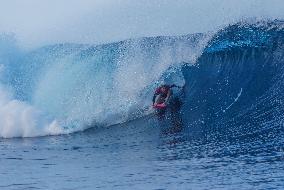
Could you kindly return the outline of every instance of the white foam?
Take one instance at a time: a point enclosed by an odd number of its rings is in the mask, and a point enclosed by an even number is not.
[[[13,137],[29,137],[49,135],[55,135],[60,134],[65,132],[61,129],[56,120],[50,121],[47,120],[40,111],[24,102],[17,100],[12,97],[11,93],[0,84],[0,137],[8,138]]]

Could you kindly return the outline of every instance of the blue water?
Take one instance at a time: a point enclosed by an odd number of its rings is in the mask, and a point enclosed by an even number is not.
[[[188,131],[184,126],[178,130],[172,127],[164,128],[158,125],[154,118],[146,118],[133,122],[108,128],[92,129],[70,135],[19,139],[2,139],[0,144],[1,150],[0,181],[1,189],[282,189],[284,181],[283,148],[283,133],[271,135],[266,134],[260,137],[251,137],[227,140],[213,139],[205,135],[207,131],[197,129]],[[213,132],[209,134],[213,136],[223,131],[218,129]]]
[[[284,88],[284,40],[283,21],[267,21],[259,23],[238,23],[227,27],[219,31],[213,36],[206,34],[199,34],[176,37],[158,37],[137,39],[97,46],[74,44],[61,44],[45,47],[29,52],[21,51],[10,36],[2,36],[0,42],[1,53],[0,118],[1,123],[0,130],[0,189],[7,189],[284,189],[284,100],[283,96]],[[175,91],[175,95],[182,103],[178,106],[173,106],[163,115],[157,115],[150,105],[153,91],[156,86],[164,82],[175,83],[184,87],[182,91]]]

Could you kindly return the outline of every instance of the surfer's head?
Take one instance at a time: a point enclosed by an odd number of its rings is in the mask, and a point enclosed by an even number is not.
[[[163,94],[164,93],[167,91],[167,85],[161,85],[161,88],[160,88]]]

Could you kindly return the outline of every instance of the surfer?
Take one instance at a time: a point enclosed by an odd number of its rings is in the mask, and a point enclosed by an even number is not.
[[[155,108],[157,116],[159,121],[165,121],[170,118],[171,124],[169,125],[164,125],[164,122],[162,125],[164,129],[164,134],[180,132],[182,129],[182,120],[181,116],[180,111],[182,105],[182,101],[181,98],[183,97],[184,93],[184,87],[186,86],[180,87],[174,84],[173,85],[169,85],[163,84],[156,89],[152,100],[153,106],[153,108]],[[173,94],[173,92],[172,88],[174,88],[175,87],[182,89],[177,93]],[[169,126],[167,127],[165,129],[165,126]],[[167,115],[166,117],[166,113],[168,113]]]
[[[171,89],[171,88],[175,87],[182,88],[174,84],[172,85],[168,85],[164,84],[160,86],[159,86],[155,91],[154,95],[152,99],[152,103],[154,108],[166,108],[173,93]]]

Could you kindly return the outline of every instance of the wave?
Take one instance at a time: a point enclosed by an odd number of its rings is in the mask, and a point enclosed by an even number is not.
[[[134,39],[115,43],[101,45],[61,44],[40,48],[30,52],[21,52],[14,44],[13,38],[5,36],[2,40],[4,49],[8,50],[7,45],[11,46],[9,53],[3,54],[1,64],[3,69],[1,83],[11,91],[12,96],[6,103],[16,100],[23,106],[14,108],[17,113],[3,115],[0,120],[10,119],[14,124],[8,124],[1,121],[0,137],[12,137],[21,136],[25,137],[54,134],[67,133],[83,130],[92,126],[106,126],[127,121],[150,113],[149,108],[153,89],[158,83],[167,82],[175,82],[183,86],[184,80],[180,69],[183,61],[194,63],[204,49],[208,36],[200,34],[175,37],[161,37]],[[25,110],[30,108],[34,110],[25,120]],[[2,90],[4,94],[7,90]],[[30,130],[29,128],[38,130]]]
[[[186,124],[191,127],[204,126],[213,130],[217,127],[224,127],[228,132],[225,136],[235,137],[258,133],[265,130],[283,129],[284,113],[283,95],[284,89],[283,81],[284,73],[284,56],[283,52],[284,46],[284,23],[280,21],[271,21],[267,22],[247,23],[238,23],[227,27],[218,32],[212,39],[204,50],[202,55],[198,59],[196,67],[184,66],[183,71],[187,87],[186,92],[187,96],[183,112],[185,116],[184,119]]]
[[[157,37],[134,39],[109,44],[97,45],[75,44],[59,44],[43,47],[30,52],[25,52],[16,47],[14,38],[8,35],[0,35],[0,50],[1,79],[0,98],[1,107],[0,114],[0,137],[27,137],[68,133],[82,130],[94,126],[106,126],[127,121],[147,115],[152,112],[149,108],[153,91],[158,84],[165,83],[174,83],[185,87],[184,103],[181,110],[184,124],[188,127],[203,126],[215,128],[222,126],[231,126],[230,132],[236,135],[248,134],[263,130],[268,126],[283,126],[283,82],[284,72],[283,63],[284,59],[283,50],[284,33],[282,21],[264,21],[262,22],[233,24],[217,32],[213,37],[208,34],[198,34],[175,37]]]

